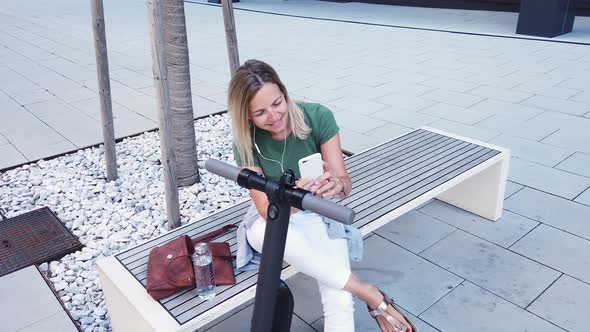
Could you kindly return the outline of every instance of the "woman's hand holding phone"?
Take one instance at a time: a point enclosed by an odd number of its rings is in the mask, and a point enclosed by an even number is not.
[[[301,176],[300,180],[296,181],[296,186],[299,188],[305,189],[313,193],[314,195],[327,198],[335,196],[341,192],[343,188],[340,188],[340,182],[334,180],[334,175],[328,164],[323,161],[320,152],[306,157],[299,160],[299,167]]]

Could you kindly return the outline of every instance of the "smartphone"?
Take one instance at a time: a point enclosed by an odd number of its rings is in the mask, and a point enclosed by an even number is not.
[[[323,166],[323,162],[322,158],[321,153],[316,153],[309,156],[303,158],[298,161],[298,164],[301,178],[310,178],[315,179],[319,177],[324,174]],[[306,185],[306,189],[312,185],[313,181]]]

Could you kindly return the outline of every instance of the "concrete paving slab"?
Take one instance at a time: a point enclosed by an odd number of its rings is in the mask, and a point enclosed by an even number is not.
[[[590,285],[570,277],[571,276],[563,275],[535,301],[527,310],[571,332],[579,332],[586,331],[590,323],[590,317],[580,312],[580,308],[586,308],[590,307]]]
[[[517,91],[527,92],[546,97],[551,97],[563,99],[568,99],[580,93],[581,91],[576,89],[561,87],[554,86],[548,87],[539,87],[537,84],[538,82],[531,81],[531,82],[524,83],[513,88]],[[553,70],[557,68],[550,66],[546,68]]]
[[[426,108],[419,111],[421,113],[430,115],[438,117],[444,119],[461,123],[467,125],[473,125],[487,118],[494,113],[485,111],[481,112],[475,112],[470,108],[466,108],[443,103],[439,103],[432,106]]]
[[[489,141],[491,143],[500,146],[508,148],[511,150],[511,155],[525,160],[538,163],[547,166],[552,167],[560,163],[574,153],[573,149],[559,148],[547,144],[512,136],[506,134],[502,134]]]
[[[590,206],[590,188],[589,188],[581,194],[577,197],[576,197],[575,201],[586,205],[589,206]]]
[[[583,91],[585,92],[581,92],[570,98],[570,100],[578,102],[582,102],[588,104],[590,104],[590,92],[588,91]]]
[[[100,121],[92,118],[78,111],[67,112],[57,113],[45,120],[46,123],[62,135],[69,141],[76,145],[78,147],[82,147],[95,144],[102,141],[102,126]]]
[[[349,152],[358,153],[374,146],[378,144],[383,142],[383,139],[371,136],[361,134],[353,130],[350,130],[346,128],[340,128],[340,135],[343,148]]]
[[[330,104],[342,109],[350,111],[356,114],[368,115],[379,111],[390,106],[383,104],[377,102],[369,101],[363,98],[349,97],[344,97],[330,102]]]
[[[367,133],[383,125],[383,121],[381,121],[372,117],[360,114],[353,111],[340,111],[333,114],[339,127],[344,128],[362,133]]]
[[[484,98],[461,92],[449,91],[446,89],[438,89],[431,92],[428,92],[420,96],[422,98],[436,101],[452,105],[466,108],[474,105],[484,100]]]
[[[575,152],[570,156],[566,159],[554,167],[560,169],[565,170],[573,173],[588,177],[590,178],[590,154],[579,152]]]
[[[355,331],[369,331],[374,332],[380,331],[378,325],[374,319],[370,317],[365,304],[355,298],[354,304],[355,316]],[[420,332],[438,332],[438,330],[427,324],[420,319],[410,313],[402,308],[399,309],[416,325]],[[322,318],[313,323],[312,326],[316,331],[324,331],[324,319]]]
[[[44,89],[40,89],[36,90],[23,92],[19,92],[11,94],[10,97],[14,99],[18,103],[21,105],[26,105],[55,99],[55,96],[50,93]]]
[[[54,97],[52,99],[32,104],[26,105],[25,104],[24,108],[36,116],[36,117],[45,122],[51,121],[55,117],[60,117],[64,112],[65,114],[82,113],[68,105],[67,103]]]
[[[586,282],[590,282],[590,258],[587,253],[590,251],[590,241],[552,227],[548,226],[542,224],[524,237],[511,247],[513,251],[555,269]]]
[[[2,156],[0,159],[0,169],[6,168],[15,165],[23,163],[28,161],[12,144],[6,143],[4,144],[0,144],[0,156]],[[2,140],[1,136],[0,140]]]
[[[440,120],[440,118],[433,116],[412,111],[401,109],[395,107],[391,107],[369,115],[373,118],[385,121],[409,128],[415,128],[431,124],[435,122]]]
[[[479,85],[464,81],[437,77],[420,82],[420,84],[437,88],[451,91],[460,93],[464,93],[473,89]]]
[[[539,141],[555,132],[560,128],[557,124],[549,122],[541,122],[543,123],[527,121],[516,121],[501,115],[494,115],[479,122],[474,125],[476,127],[490,130],[494,130],[514,136]]]
[[[463,136],[471,138],[482,141],[488,141],[497,136],[501,134],[498,131],[480,128],[452,121],[442,119],[432,123],[429,126]]]
[[[505,199],[506,199],[510,197],[516,193],[526,187],[522,186],[524,185],[517,184],[513,182],[509,181],[508,180],[506,184]]]
[[[569,199],[573,199],[590,186],[590,179],[584,177],[560,170],[524,160],[519,158],[511,158],[508,178],[512,181]]]
[[[411,131],[413,129],[411,128],[391,123],[388,123],[384,125],[377,128],[373,129],[367,133],[368,135],[382,139],[384,141],[389,140],[402,135]]]
[[[313,322],[323,317],[323,307],[319,291],[316,280],[302,273],[299,273],[285,281],[293,293],[295,304],[294,311],[300,318],[309,323]]]
[[[507,210],[527,217],[577,235],[590,240],[590,225],[587,220],[590,220],[590,207],[584,206],[560,197],[529,188],[524,188],[506,200],[504,207]]]
[[[499,115],[512,121],[526,121],[542,113],[543,110],[532,107],[524,106],[520,104],[511,103],[495,100],[488,99],[469,108],[469,111],[487,114],[488,113]]]
[[[528,305],[546,288],[559,277],[560,273],[531,260],[506,250],[501,247],[461,231],[457,231],[423,252],[421,256],[487,290],[523,308]]]
[[[400,217],[375,231],[375,233],[388,240],[412,252],[417,254],[423,251],[450,234],[456,230],[456,228],[415,210]]]
[[[563,330],[499,297],[469,282],[464,282],[439,302],[420,315],[421,319],[443,331],[465,332],[502,330],[518,332],[527,331],[550,332],[563,332]]]
[[[536,95],[522,102],[522,104],[547,110],[575,115],[579,116],[587,113],[590,109],[590,104],[579,102],[569,101],[564,99],[547,97],[540,95]]]
[[[0,134],[0,146],[5,145],[10,143],[4,136]]]
[[[392,93],[376,99],[376,101],[392,106],[397,109],[402,109],[413,112],[421,110],[433,105],[437,102],[430,100],[405,94],[396,93]]]
[[[390,296],[405,309],[414,314],[421,313],[441,298],[457,285],[461,283],[463,279],[408,251],[378,236],[374,235],[365,239],[363,258],[362,262],[351,262],[352,269],[359,278],[379,287]]]
[[[503,211],[503,215],[498,221],[494,222],[478,216],[443,202],[436,200],[420,209],[422,213],[437,219],[471,234],[475,235],[505,248],[509,247],[537,226],[540,224],[532,219],[529,219],[508,211]]]
[[[385,100],[389,100],[384,96],[392,94],[397,94],[405,96],[412,96],[416,97],[435,90],[438,88],[436,88],[415,83],[410,80],[403,79],[398,79],[396,75],[392,73],[392,74],[394,80],[388,83],[381,85],[375,88],[385,93],[380,96]],[[417,75],[426,76],[419,73]]]
[[[18,331],[19,332],[45,332],[49,330],[53,331],[68,332],[66,331],[74,332],[79,331],[75,325],[66,313],[65,311],[61,311],[41,320],[30,325]]]
[[[469,91],[466,93],[473,95],[506,102],[515,103],[520,103],[534,95],[530,93],[516,91],[509,89],[501,88],[488,85],[483,85]],[[479,82],[486,82],[489,80],[483,80]]]
[[[22,329],[43,319],[62,311],[63,309],[46,283],[34,265],[20,270],[4,276],[0,278],[0,293],[3,295],[0,298],[0,304],[3,330],[12,332]]]
[[[590,144],[585,143],[590,141],[590,131],[582,131],[587,129],[582,127],[586,127],[590,128],[590,122],[586,123],[586,119],[582,117],[578,117],[584,126],[580,126],[580,128],[575,128],[562,126],[562,129],[554,133],[547,137],[542,140],[543,143],[551,144],[557,146],[566,148],[570,148],[578,151],[583,152],[590,154]]]
[[[250,330],[252,314],[253,314],[253,305],[251,305],[240,311],[226,319],[222,321],[218,324],[203,331],[212,332],[239,331],[248,331]],[[291,331],[296,332],[315,332],[315,330],[309,325],[300,318],[294,315],[292,319],[291,326]]]

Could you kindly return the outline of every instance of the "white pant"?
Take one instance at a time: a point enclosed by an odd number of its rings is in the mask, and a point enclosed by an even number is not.
[[[284,260],[301,272],[317,280],[322,300],[324,312],[324,331],[354,331],[354,320],[352,295],[343,289],[350,276],[350,266],[346,239],[330,239],[327,234],[325,224],[319,215],[307,212],[299,212],[291,216],[285,247]],[[262,252],[266,221],[262,218],[258,218],[247,231],[247,240],[256,251]]]

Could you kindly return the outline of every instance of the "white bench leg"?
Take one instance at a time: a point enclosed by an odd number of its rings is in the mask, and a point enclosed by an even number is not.
[[[509,160],[509,155],[486,169],[458,184],[435,198],[473,213],[490,220],[495,221],[501,217],[502,213],[507,177]]]

